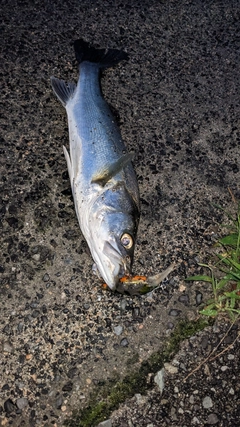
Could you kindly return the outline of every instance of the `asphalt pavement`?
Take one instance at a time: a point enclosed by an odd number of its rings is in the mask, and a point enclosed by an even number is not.
[[[116,402],[115,411],[103,413],[109,426],[120,427],[208,426],[235,427],[240,425],[239,400],[239,330],[237,322],[230,330],[229,320],[222,318],[202,331],[197,329],[168,355],[168,364],[150,365],[151,355],[164,353],[168,341],[181,321],[193,323],[199,319],[199,308],[211,295],[210,284],[186,282],[186,277],[203,271],[198,262],[208,262],[213,252],[215,243],[222,234],[221,224],[227,221],[226,212],[235,213],[240,195],[239,147],[240,143],[239,64],[240,3],[236,0],[183,1],[79,0],[60,1],[56,0],[1,0],[1,59],[0,230],[0,426],[28,426],[96,425],[96,420],[83,424],[80,418],[73,418],[74,413],[91,404],[90,394],[107,383],[112,385],[147,366],[145,386],[141,382],[138,389]],[[80,37],[99,47],[124,49],[130,59],[104,72],[101,80],[103,93],[117,120],[129,151],[135,151],[134,164],[141,194],[141,218],[135,254],[134,273],[150,275],[158,273],[174,263],[175,269],[157,290],[147,295],[132,297],[106,291],[92,271],[92,259],[77,222],[62,145],[68,145],[68,132],[65,110],[51,91],[50,76],[77,82],[78,68],[74,56],[73,41]],[[154,380],[157,372],[164,372],[165,384],[162,393]],[[214,355],[222,354],[211,361],[211,353],[222,341]]]

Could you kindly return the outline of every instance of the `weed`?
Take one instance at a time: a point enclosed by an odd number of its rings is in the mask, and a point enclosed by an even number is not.
[[[152,385],[151,381],[147,381],[148,375],[156,374],[163,366],[164,362],[169,362],[179,349],[180,344],[183,340],[204,329],[211,322],[200,317],[196,322],[182,321],[178,324],[170,338],[166,342],[163,349],[156,352],[151,355],[148,360],[142,362],[139,368],[131,371],[122,379],[117,377],[107,381],[101,386],[96,386],[95,390],[91,394],[88,406],[73,414],[71,419],[65,420],[64,425],[70,427],[92,427],[97,426],[99,422],[107,419],[114,409],[118,408],[120,403],[124,402],[127,398],[131,398],[136,393],[144,394]]]
[[[230,220],[230,233],[219,240],[217,246],[220,247],[220,253],[216,253],[214,257],[218,259],[213,265],[205,264],[198,264],[201,266],[206,268],[211,271],[209,275],[200,275],[188,277],[186,280],[191,281],[202,281],[211,283],[213,292],[213,298],[209,300],[206,307],[199,312],[199,313],[207,316],[214,317],[221,313],[227,313],[233,321],[240,315],[240,206],[239,204],[236,219],[229,214],[226,214]]]

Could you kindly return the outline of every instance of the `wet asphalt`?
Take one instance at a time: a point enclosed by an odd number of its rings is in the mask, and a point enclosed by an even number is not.
[[[155,351],[163,347],[165,340],[180,320],[197,320],[199,306],[212,295],[208,284],[185,282],[187,276],[201,272],[198,262],[208,262],[227,216],[217,206],[234,213],[240,196],[239,179],[240,110],[239,105],[239,55],[240,5],[238,1],[109,1],[6,1],[1,2],[1,65],[0,220],[1,235],[0,250],[0,425],[25,426],[60,426],[71,417],[73,411],[87,404],[90,393],[97,384],[116,375],[127,376],[130,360],[133,371]],[[176,268],[158,290],[143,297],[131,297],[105,291],[92,271],[92,260],[77,223],[62,144],[68,145],[68,132],[65,111],[53,94],[50,85],[50,75],[76,82],[78,74],[72,43],[80,37],[98,46],[125,49],[130,59],[103,73],[102,90],[117,120],[128,149],[135,152],[134,165],[138,179],[141,197],[141,218],[135,255],[134,272],[138,274],[156,274],[175,262]],[[231,427],[240,425],[238,394],[239,363],[235,330],[226,346],[235,343],[225,354],[226,360],[215,359],[210,378],[217,371],[222,382],[211,386],[218,388],[216,408],[213,394],[206,394],[206,388],[201,392],[204,376],[191,376],[190,394],[184,389],[185,397],[181,400],[178,377],[172,379],[162,403],[156,390],[142,400],[136,397],[112,417],[113,426],[165,426],[213,425]],[[181,351],[175,364],[184,373],[211,350],[227,329],[228,321],[223,321],[186,344],[190,361],[181,368]]]

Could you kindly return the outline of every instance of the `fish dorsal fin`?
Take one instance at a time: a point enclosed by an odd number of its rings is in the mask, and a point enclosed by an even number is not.
[[[100,170],[97,174],[94,175],[91,181],[92,183],[96,183],[102,186],[105,186],[107,182],[113,178],[118,173],[130,162],[133,160],[134,154],[135,153],[128,153],[124,154],[115,162],[113,164],[107,165]]]
[[[55,94],[63,105],[65,107],[70,98],[72,98],[74,94],[76,87],[77,86],[73,83],[67,83],[64,81],[56,78],[52,76],[51,79],[51,83],[53,90]]]

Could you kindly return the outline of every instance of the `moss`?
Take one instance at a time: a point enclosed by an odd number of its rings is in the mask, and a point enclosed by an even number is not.
[[[139,361],[139,354],[137,353],[133,353],[132,357],[129,358],[126,363],[127,366],[131,366],[132,368],[132,364],[133,365]]]
[[[197,322],[182,321],[178,324],[168,341],[166,341],[164,350],[160,350],[152,354],[147,361],[142,362],[140,368],[128,374],[121,380],[116,376],[107,382],[102,387],[98,386],[90,396],[89,405],[74,415],[71,420],[66,420],[64,425],[70,427],[93,427],[98,425],[98,423],[108,418],[114,409],[118,407],[120,403],[124,402],[127,398],[131,398],[136,392],[143,394],[152,386],[147,381],[147,377],[149,373],[154,374],[160,370],[165,362],[169,362],[174,355],[178,352],[181,342],[200,331],[209,325],[209,321],[199,318]]]

